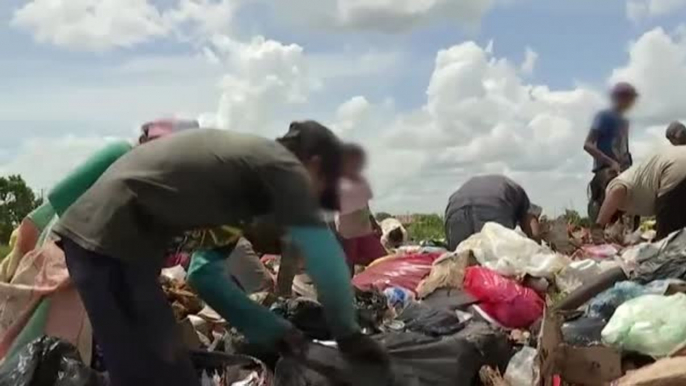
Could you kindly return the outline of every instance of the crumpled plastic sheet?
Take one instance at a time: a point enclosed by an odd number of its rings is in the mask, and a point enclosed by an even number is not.
[[[107,385],[106,378],[102,375],[83,363],[76,347],[57,338],[51,337],[42,337],[27,345],[21,353],[0,367],[0,386],[34,386],[38,385],[53,386],[102,386]]]
[[[564,323],[561,327],[561,331],[564,342],[572,346],[579,347],[587,347],[601,344],[602,340],[602,331],[607,323],[605,320],[599,318],[587,317],[583,317],[572,321]]]
[[[629,281],[616,283],[613,288],[607,290],[598,295],[590,301],[586,312],[587,316],[604,320],[609,321],[614,314],[617,308],[629,300],[651,293],[650,289],[637,283]]]
[[[526,274],[537,277],[553,278],[556,273],[560,271],[571,262],[566,256],[556,253],[546,247],[542,246],[510,229],[496,223],[491,222],[484,225],[481,232],[473,235],[459,245],[456,252],[461,253],[471,251],[481,265],[507,277],[521,277]]]
[[[510,328],[526,328],[542,317],[545,304],[542,298],[533,290],[523,286],[511,279],[506,278],[491,270],[483,267],[469,267],[466,273],[464,285],[464,289],[479,301],[479,307],[503,326]]]
[[[505,381],[508,382],[509,386],[535,386],[535,382],[539,376],[539,372],[535,360],[537,356],[537,350],[531,347],[525,347],[513,356],[508,365],[504,377]]]
[[[686,279],[686,264],[683,263],[686,259],[686,230],[682,230],[674,233],[667,238],[666,241],[656,243],[650,250],[660,248],[657,256],[646,256],[637,262],[638,266],[632,274],[632,279],[645,284],[656,280],[669,279]]]
[[[431,271],[433,262],[440,257],[444,253],[439,252],[433,253],[407,255],[389,259],[369,267],[364,271],[354,277],[352,282],[355,287],[364,291],[377,290],[382,291],[389,287],[401,287],[414,292],[419,284]]]
[[[653,295],[646,295],[627,301],[618,308],[602,332],[602,338],[604,343],[618,348],[625,351],[636,352],[658,358],[667,356],[685,346],[686,338],[686,294],[680,293],[671,296]]]
[[[422,333],[431,336],[442,336],[451,335],[463,329],[465,325],[460,320],[455,312],[451,312],[445,309],[438,309],[422,303],[415,302],[408,305],[398,317],[398,320],[403,321],[408,330]]]

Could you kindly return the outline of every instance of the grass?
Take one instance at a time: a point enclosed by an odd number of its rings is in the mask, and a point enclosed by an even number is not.
[[[10,248],[8,245],[0,245],[0,261],[6,257],[9,253],[11,249]]]

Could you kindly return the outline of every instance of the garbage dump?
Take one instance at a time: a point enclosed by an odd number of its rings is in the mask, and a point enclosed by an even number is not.
[[[390,255],[375,261],[352,277],[358,325],[388,352],[390,365],[384,372],[372,365],[349,360],[338,349],[321,303],[314,297],[277,297],[273,289],[249,295],[253,300],[286,320],[302,332],[309,342],[302,355],[279,354],[253,345],[199,298],[186,281],[186,270],[180,265],[165,269],[159,279],[183,334],[201,385],[290,386],[377,385],[485,385],[493,384],[513,386],[588,385],[659,386],[684,383],[686,371],[678,355],[686,349],[686,285],[686,231],[679,232],[658,243],[590,245],[586,229],[567,228],[565,243],[557,230],[555,244],[545,241],[540,245],[500,225],[488,223],[482,231],[463,241],[453,253],[440,248],[436,242],[398,248]],[[0,368],[0,386],[40,384],[62,386],[106,386],[107,362],[95,371],[94,360],[83,361],[72,344],[51,336],[29,342],[18,354],[7,358]],[[279,256],[271,256],[266,267],[274,278],[278,276]]]

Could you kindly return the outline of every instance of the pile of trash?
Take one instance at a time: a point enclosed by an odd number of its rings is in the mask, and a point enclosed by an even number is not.
[[[462,242],[455,251],[448,251],[434,243],[398,248],[392,255],[379,259],[352,277],[358,318],[362,330],[388,349],[394,385],[456,385],[517,386],[582,385],[654,386],[686,384],[686,317],[686,229],[656,243],[645,242],[652,235],[648,225],[636,232],[627,232],[610,244],[592,245],[588,229],[552,224],[542,245],[495,223],[487,223],[481,232]],[[321,306],[311,294],[298,296],[295,285],[293,298],[278,298],[273,291],[250,294],[250,298],[294,324],[311,342],[305,357],[280,357],[251,344],[199,298],[186,283],[186,271],[180,266],[164,269],[159,279],[175,314],[203,386],[226,385],[261,386],[273,385],[292,386],[374,385],[382,382],[368,364],[347,362],[338,351]],[[76,348],[54,338],[40,338],[27,345],[22,351],[0,367],[0,385],[31,385],[48,380],[43,384],[66,386],[107,384],[103,376],[82,362]],[[277,276],[278,261],[269,267]]]

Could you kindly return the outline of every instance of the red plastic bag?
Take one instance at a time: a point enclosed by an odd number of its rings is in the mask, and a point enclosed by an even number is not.
[[[354,286],[363,291],[368,291],[376,289],[382,291],[389,287],[401,287],[416,293],[416,288],[419,284],[431,271],[433,262],[444,254],[442,253],[432,253],[407,255],[383,261],[368,268],[364,271],[353,278],[352,282]]]
[[[480,308],[506,328],[526,328],[542,317],[545,304],[542,298],[533,290],[525,287],[513,280],[502,277],[498,273],[482,267],[469,267],[465,273],[464,289],[479,301]]]

